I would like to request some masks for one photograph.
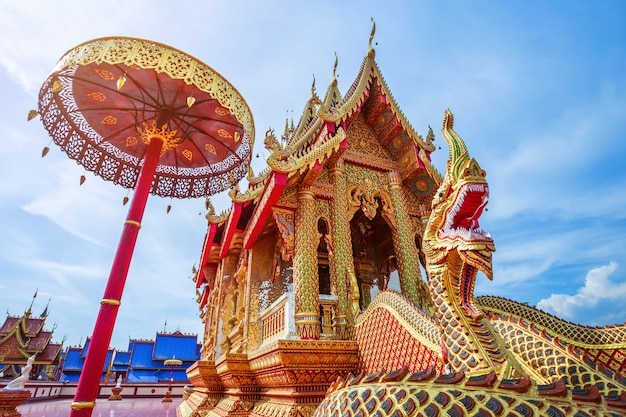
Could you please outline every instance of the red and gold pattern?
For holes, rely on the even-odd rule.
[[[39,111],[44,125],[57,145],[87,169],[104,178],[127,188],[135,188],[142,158],[148,146],[142,141],[127,141],[142,130],[167,127],[167,132],[175,132],[176,136],[167,141],[159,160],[152,192],[165,197],[197,197],[215,194],[229,188],[246,174],[251,156],[254,138],[254,127],[251,113],[245,101],[234,87],[208,66],[188,55],[171,47],[142,39],[113,37],[97,39],[81,44],[67,52],[60,60],[41,88],[39,96]],[[146,94],[146,86],[157,92]]]
[[[430,318],[424,315],[408,300],[394,292],[381,292],[374,300],[368,309],[360,316],[355,329],[355,339],[359,347],[359,373],[375,373],[382,369],[388,370],[399,369],[406,365],[412,373],[432,366],[439,372],[443,372],[443,363],[440,357],[439,340],[439,331]]]
[[[256,178],[249,172],[250,188],[243,194],[237,188],[229,194],[236,205],[257,204],[243,233],[252,271],[244,283],[232,284],[234,252],[242,249],[229,244],[232,232],[225,218],[210,217],[211,225],[221,230],[221,240],[207,242],[215,276],[207,298],[213,307],[204,315],[206,330],[203,354],[209,365],[191,369],[190,374],[195,390],[179,408],[182,416],[251,416],[255,417],[332,416],[510,416],[618,416],[626,413],[626,386],[622,372],[626,350],[623,328],[586,329],[505,301],[474,301],[473,288],[478,269],[491,278],[491,255],[495,248],[489,235],[478,229],[478,218],[485,205],[488,189],[483,169],[469,155],[464,143],[452,129],[452,114],[446,111],[443,135],[451,150],[445,179],[430,163],[434,134],[430,130],[425,142],[410,126],[396,104],[374,60],[371,45],[357,78],[343,98],[334,77],[323,100],[316,95],[314,82],[299,125],[287,124],[280,142],[269,129],[265,138],[269,169]],[[370,301],[370,292],[390,254],[396,257],[402,294],[382,290]],[[366,236],[366,232],[349,230],[355,217],[360,226],[378,228],[378,235],[357,243],[351,241]],[[248,306],[246,312],[233,308],[236,292],[245,292]],[[420,264],[426,265],[429,280],[428,289],[421,280]],[[322,291],[320,280],[330,278],[330,295]],[[234,343],[241,333],[249,340]],[[213,350],[221,336],[221,350]],[[216,253],[229,253],[219,260]]]

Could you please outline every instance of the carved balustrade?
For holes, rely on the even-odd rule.
[[[273,303],[259,315],[261,338],[261,345],[279,339],[298,339],[296,331],[294,316],[294,294],[290,292],[282,295]],[[319,300],[321,316],[320,333],[323,338],[333,338],[336,336],[335,319],[338,297],[334,295],[319,294]]]

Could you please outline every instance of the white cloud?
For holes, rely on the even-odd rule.
[[[560,294],[553,294],[548,298],[540,300],[537,305],[538,308],[545,310],[566,319],[572,319],[584,311],[592,308],[603,302],[615,302],[623,299],[626,295],[626,282],[620,283],[612,282],[609,278],[618,268],[617,262],[611,262],[607,265],[592,269],[587,273],[584,286],[578,289],[576,295]]]

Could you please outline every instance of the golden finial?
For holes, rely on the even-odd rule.
[[[337,82],[336,77],[336,71],[338,64],[338,56],[336,52],[335,53],[335,60],[333,69],[333,73],[332,78],[333,78],[332,83],[336,85]]]
[[[376,26],[374,19],[371,17],[372,24],[372,28],[371,33],[369,38],[368,49],[368,55],[371,59],[372,58],[374,57],[375,51],[372,45],[372,42],[375,34]]]
[[[213,205],[209,197],[206,197],[205,202],[205,207],[207,211],[206,216],[211,216],[215,215],[215,210]]]
[[[286,117],[285,125],[283,133],[283,137],[287,137],[289,134],[289,112],[287,109],[286,114],[287,114]]]
[[[315,81],[315,76],[313,73],[313,79],[311,89],[311,97],[315,96],[315,87],[316,79]]]
[[[433,144],[433,143],[435,140],[435,136],[433,131],[430,125],[428,126],[429,130],[426,138],[426,142],[429,144]]]
[[[38,292],[38,288],[37,288],[33,296],[33,298],[28,309],[25,313],[26,315],[30,316],[33,304],[35,299],[36,299]]]

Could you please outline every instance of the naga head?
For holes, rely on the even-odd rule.
[[[455,251],[462,264],[455,268],[458,278],[458,288],[452,289],[467,312],[473,316],[481,316],[480,312],[472,304],[475,279],[478,270],[482,271],[490,280],[493,276],[492,267],[492,252],[496,251],[491,235],[479,228],[479,219],[488,202],[489,190],[486,180],[486,174],[475,160],[469,156],[466,146],[453,129],[453,114],[446,109],[443,124],[442,133],[450,149],[445,176],[432,201],[432,211],[426,227],[423,239],[429,258],[428,264],[435,268],[446,262],[454,262],[447,256]]]

